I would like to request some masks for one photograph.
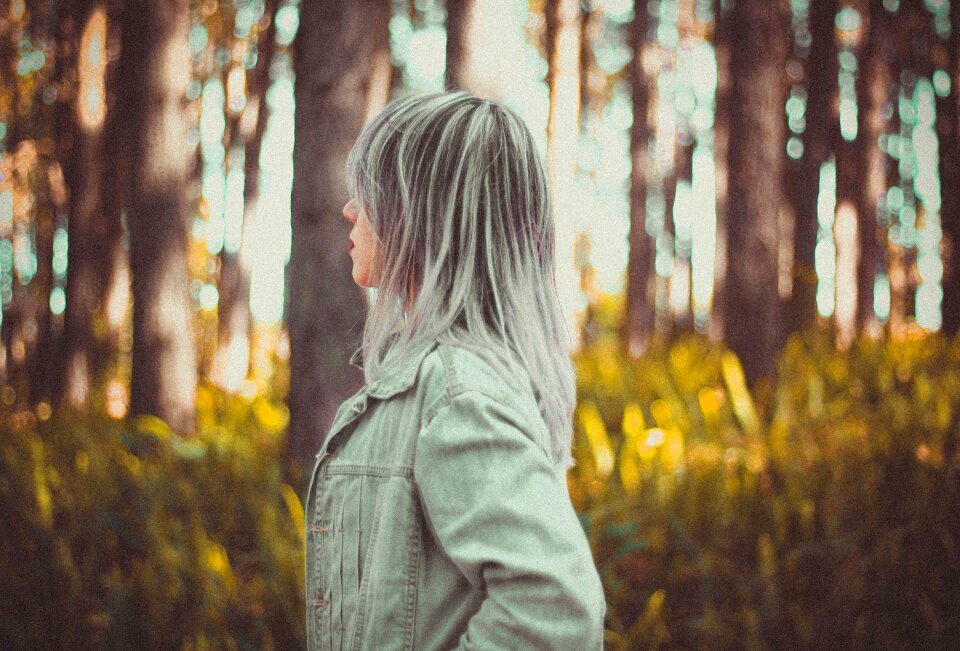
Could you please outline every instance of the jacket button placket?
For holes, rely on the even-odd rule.
[[[330,600],[317,596],[312,600],[312,606],[317,612],[318,617],[322,611],[320,610],[330,605]],[[319,519],[312,524],[311,529],[315,534],[321,535],[333,530],[323,525]],[[317,455],[319,460],[318,467],[326,460],[335,455],[335,448],[328,446],[326,450]],[[322,588],[322,580],[317,582],[317,587],[318,593]],[[323,628],[323,624],[318,621],[318,627]],[[317,490],[318,486],[313,486],[311,490]],[[321,543],[321,549],[324,544]]]
[[[329,462],[330,458],[335,457],[338,445],[337,439],[341,438],[341,434],[347,426],[359,417],[367,406],[367,395],[362,395],[352,401],[341,406],[345,413],[339,412],[335,419],[335,424],[327,441],[322,451],[317,454],[318,463],[315,469],[316,477],[322,477],[326,474],[320,468],[325,462]],[[310,528],[312,533],[316,535],[323,535],[333,531],[332,527],[324,526],[320,513]],[[311,603],[318,618],[330,604],[330,600],[315,596]],[[325,577],[317,577],[316,594],[322,593]],[[311,488],[314,492],[319,489],[319,484],[311,484]],[[318,622],[319,628],[326,628],[323,623]],[[324,547],[323,541],[319,541],[320,549]],[[338,627],[340,631],[344,631],[344,627]]]

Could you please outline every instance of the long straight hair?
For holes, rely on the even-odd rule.
[[[436,342],[454,344],[473,351],[494,368],[508,386],[533,395],[551,435],[552,461],[563,468],[572,467],[572,418],[576,396],[575,371],[569,355],[569,334],[560,307],[554,270],[554,226],[544,166],[528,128],[512,110],[498,103],[460,92],[420,93],[393,101],[364,127],[349,156],[346,167],[347,185],[368,216],[375,237],[374,266],[379,269],[379,285],[364,326],[362,349],[365,381],[373,383],[387,365],[395,364]]]

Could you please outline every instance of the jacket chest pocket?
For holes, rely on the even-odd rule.
[[[412,649],[416,589],[421,542],[419,504],[415,496],[411,470],[404,467],[380,467],[330,464],[326,469],[318,488],[313,527],[315,574],[308,600],[313,605],[315,635],[311,636],[311,648],[334,649]]]

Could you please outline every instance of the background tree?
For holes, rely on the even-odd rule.
[[[632,99],[633,119],[630,129],[631,174],[630,179],[630,226],[628,238],[629,245],[624,322],[624,345],[631,355],[639,357],[647,348],[653,335],[655,311],[655,276],[654,271],[655,243],[647,231],[646,220],[647,175],[650,164],[648,145],[650,134],[648,123],[650,77],[644,66],[644,47],[647,42],[648,14],[643,4],[636,6],[628,34],[632,53],[628,75]]]
[[[550,109],[547,127],[547,164],[552,196],[556,237],[556,277],[562,308],[568,323],[572,350],[580,349],[581,328],[575,318],[579,280],[574,258],[575,226],[574,220],[576,195],[573,191],[577,166],[577,145],[579,137],[580,61],[581,10],[579,0],[547,0],[545,7],[546,45],[548,68],[547,80],[550,91]]]
[[[187,260],[189,205],[185,191],[194,158],[185,133],[189,120],[185,110],[185,95],[190,76],[190,53],[188,43],[190,16],[188,0],[131,0],[126,3],[123,16],[123,49],[121,54],[120,91],[130,112],[126,123],[132,169],[137,170],[130,191],[129,222],[133,296],[133,354],[130,414],[157,414],[179,432],[189,432],[194,428],[197,370]]]
[[[117,16],[111,13],[107,2],[76,2],[66,3],[62,14],[58,51],[62,59],[57,62],[63,70],[60,100],[62,104],[58,128],[61,134],[73,134],[61,141],[66,184],[69,188],[68,248],[70,252],[66,286],[66,307],[60,357],[63,361],[56,389],[56,403],[80,407],[86,405],[95,382],[115,349],[109,337],[97,334],[97,330],[116,331],[116,324],[107,328],[106,301],[117,280],[117,267],[126,263],[119,260],[122,254],[120,213],[122,209],[123,183],[116,183],[117,166],[110,164],[124,142],[115,132],[121,127],[116,107],[108,108],[108,67],[111,57],[108,35]]]
[[[937,62],[948,75],[949,91],[937,100],[937,133],[939,137],[940,156],[939,169],[942,198],[941,207],[941,217],[945,241],[946,256],[943,280],[943,331],[954,337],[960,327],[960,105],[960,6],[960,2],[951,2],[949,13],[950,34],[945,44],[937,50]]]
[[[266,96],[270,81],[270,71],[276,49],[276,30],[275,19],[280,0],[266,0],[261,24],[266,25],[256,36],[252,51],[256,52],[256,62],[246,73],[245,93],[246,100],[242,111],[226,111],[233,114],[232,119],[228,119],[226,133],[227,151],[243,149],[243,223],[242,232],[246,234],[247,226],[254,218],[259,192],[260,152],[269,114]],[[219,300],[217,324],[218,334],[211,375],[215,383],[232,391],[248,375],[250,356],[250,263],[245,254],[250,245],[248,238],[242,237],[240,249],[235,251],[224,248],[220,251]]]
[[[514,11],[513,1],[509,0],[447,0],[446,5],[447,16],[446,67],[446,88],[466,90],[478,96],[491,99],[501,99],[504,88],[504,74],[510,74],[504,68],[509,67],[510,62],[504,60],[499,48],[499,36],[495,26]]]
[[[869,298],[864,294],[860,277],[860,269],[870,264],[866,257],[871,253],[862,249],[863,234],[867,227],[868,218],[861,210],[861,195],[866,176],[863,166],[866,146],[861,127],[865,110],[844,111],[844,105],[856,100],[855,88],[861,88],[865,82],[863,65],[868,44],[866,33],[869,28],[865,15],[857,28],[841,30],[844,63],[839,72],[840,87],[840,129],[835,131],[834,149],[836,158],[836,203],[833,230],[836,247],[835,296],[834,321],[838,343],[844,349],[850,345],[857,331],[857,315],[863,309],[859,306]],[[850,93],[852,97],[844,97],[845,93]]]
[[[839,127],[837,108],[837,73],[836,16],[838,8],[837,0],[811,0],[809,12],[809,27],[810,41],[806,48],[794,42],[794,52],[803,57],[805,103],[803,139],[803,153],[798,159],[787,161],[787,185],[794,219],[793,258],[793,278],[791,296],[785,311],[785,332],[797,332],[817,314],[816,298],[817,280],[815,265],[815,250],[819,225],[817,212],[821,168],[831,156]]]
[[[881,212],[887,188],[886,180],[889,174],[889,158],[880,147],[880,138],[887,130],[886,112],[892,104],[893,73],[889,67],[892,59],[889,35],[891,28],[889,14],[880,3],[866,2],[860,8],[864,43],[857,86],[859,158],[859,165],[863,175],[858,186],[858,213],[860,217],[859,240],[860,255],[857,273],[858,295],[855,324],[855,330],[859,332],[865,329],[873,332],[880,328],[874,306],[874,290],[878,269],[882,262],[882,254],[887,238]]]
[[[350,224],[342,217],[342,208],[348,199],[342,172],[346,157],[368,114],[386,102],[389,89],[389,34],[390,4],[385,0],[362,0],[345,5],[331,0],[304,3],[301,9],[300,25],[294,46],[295,94],[296,98],[294,172],[292,195],[292,244],[288,278],[289,303],[285,318],[290,337],[290,424],[287,453],[291,459],[307,460],[314,454],[340,403],[359,387],[361,380],[349,363],[350,354],[359,346],[366,302],[364,293],[353,283],[347,249]],[[380,82],[383,58],[388,65],[385,84]]]
[[[27,404],[49,398],[54,347],[59,336],[48,298],[55,282],[52,266],[54,236],[58,206],[62,204],[63,195],[59,178],[62,172],[54,150],[58,132],[53,128],[56,109],[44,100],[44,90],[51,80],[48,66],[44,66],[38,73],[28,95],[28,108],[21,123],[26,128],[24,144],[34,163],[22,171],[33,197],[31,221],[36,262],[34,274],[29,280],[23,297],[24,311],[22,325],[25,329],[25,339],[30,342],[23,371],[21,397],[27,397]],[[44,45],[44,49],[56,57],[56,41],[57,15],[48,3],[37,3],[30,7],[30,28],[31,38]]]
[[[729,176],[729,152],[731,108],[734,99],[731,74],[732,26],[726,3],[722,0],[716,0],[712,3],[713,15],[713,43],[717,65],[717,81],[714,124],[714,159],[716,186],[715,245],[715,259],[713,271],[714,283],[710,322],[708,333],[713,341],[724,341],[727,326],[726,322],[727,286],[727,247]]]
[[[46,309],[41,295],[50,282],[41,258],[47,258],[50,220],[50,197],[46,172],[53,162],[48,153],[53,146],[51,129],[44,120],[50,114],[40,103],[42,90],[51,78],[47,67],[23,66],[37,56],[44,57],[56,49],[50,46],[52,16],[46,7],[20,3],[12,6],[0,25],[1,52],[8,57],[2,64],[3,95],[0,101],[6,136],[2,141],[6,154],[0,174],[12,199],[13,214],[0,225],[0,234],[14,251],[32,240],[36,244],[37,266],[11,264],[8,256],[0,268],[3,275],[0,285],[3,306],[2,355],[0,362],[4,382],[15,390],[15,405],[25,409],[30,403],[31,388],[42,375],[44,351],[37,346],[47,345]],[[25,43],[36,50],[24,52]]]
[[[775,356],[781,345],[782,322],[778,284],[779,213],[782,201],[781,186],[785,141],[782,115],[785,98],[783,73],[787,50],[786,20],[778,3],[770,3],[765,0],[741,0],[728,12],[731,43],[730,74],[734,101],[729,105],[730,132],[737,135],[729,140],[726,242],[727,270],[724,295],[725,334],[728,345],[741,358],[748,381],[752,383],[760,377],[773,378]]]

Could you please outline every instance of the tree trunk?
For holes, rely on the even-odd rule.
[[[838,6],[837,0],[812,0],[810,7],[810,21],[811,42],[806,62],[806,104],[803,154],[799,160],[787,164],[791,167],[787,184],[790,189],[794,220],[793,275],[792,292],[785,313],[785,334],[799,332],[803,326],[817,316],[816,294],[818,279],[815,267],[815,250],[819,225],[817,209],[821,168],[831,155],[833,144],[839,136],[836,110],[837,88],[837,47],[835,35],[835,22]]]
[[[729,346],[741,359],[747,379],[751,384],[761,377],[773,378],[777,353],[782,342],[782,323],[778,285],[779,211],[782,203],[781,186],[785,137],[782,117],[785,98],[783,72],[787,54],[786,21],[778,4],[764,0],[739,0],[730,11],[732,102],[730,106],[730,133],[738,134],[728,142],[729,190],[727,197],[727,269],[725,297],[726,338]]]
[[[960,108],[958,104],[960,100],[960,2],[951,2],[950,15],[951,32],[947,44],[946,69],[950,77],[950,91],[946,97],[936,99],[937,129],[940,151],[939,171],[942,200],[940,213],[944,238],[945,257],[944,264],[942,313],[943,317],[942,331],[953,338],[960,328]]]
[[[716,186],[715,247],[714,273],[710,323],[707,336],[714,342],[725,341],[727,328],[725,310],[727,285],[727,206],[729,194],[729,169],[728,165],[730,122],[732,103],[731,55],[732,17],[724,8],[727,3],[722,0],[713,0],[714,29],[714,43],[717,65],[717,86],[715,100],[714,139],[715,181]]]
[[[897,106],[900,101],[912,102],[916,87],[916,80],[920,77],[926,77],[932,72],[926,50],[929,38],[926,33],[930,24],[930,16],[922,0],[903,0],[891,21],[893,25],[887,34],[896,52],[895,69],[899,74],[898,84],[896,88]],[[896,340],[908,335],[916,316],[916,292],[919,282],[916,241],[907,241],[904,236],[902,213],[891,220],[902,235],[898,238],[887,237],[888,256],[890,261],[890,277],[891,311],[889,322],[890,335]],[[919,217],[915,184],[916,170],[901,165],[896,167],[890,185],[899,185],[903,194],[903,206],[912,208]],[[912,141],[916,121],[899,121],[899,111],[894,110],[894,117],[897,122],[897,134],[902,141]]]
[[[344,161],[367,115],[356,108],[366,106],[367,114],[386,101],[388,86],[376,83],[376,68],[371,63],[389,53],[388,28],[391,4],[385,0],[363,0],[343,5],[332,0],[304,3],[294,50],[296,115],[295,122],[294,179],[292,191],[292,246],[288,277],[289,301],[285,316],[290,338],[290,391],[288,401],[291,416],[287,453],[288,458],[303,461],[311,458],[322,440],[340,403],[363,383],[348,362],[359,342],[357,334],[362,328],[367,297],[353,282],[347,247],[350,225],[340,214],[348,198],[343,173]]]
[[[891,237],[886,237],[884,256],[887,267],[890,297],[890,306],[886,332],[891,339],[899,339],[903,334],[906,326],[907,304],[907,275],[908,271],[903,248],[899,242],[893,242]],[[901,178],[899,172],[899,166],[893,165],[888,171],[887,183],[888,187],[896,187],[901,185]],[[904,127],[900,124],[899,111],[893,110],[890,129],[892,133],[899,135]],[[899,101],[900,85],[898,84],[892,90],[894,101]],[[889,232],[890,224],[886,230]]]
[[[236,251],[221,250],[220,267],[217,346],[213,359],[212,380],[227,391],[234,391],[248,374],[250,362],[251,318],[249,303],[250,295],[250,272],[248,226],[253,221],[259,193],[259,157],[269,113],[265,98],[270,83],[269,72],[276,47],[275,39],[276,35],[275,16],[280,0],[267,0],[263,14],[269,17],[269,24],[257,38],[258,52],[257,64],[247,74],[247,95],[246,104],[235,126],[236,133],[231,138],[238,138],[244,149],[243,223],[240,250]]]
[[[35,318],[37,327],[36,344],[31,351],[28,367],[30,375],[30,405],[43,400],[49,401],[52,394],[51,380],[54,367],[54,346],[57,341],[50,304],[50,298],[53,288],[53,244],[56,225],[56,204],[50,182],[50,168],[57,164],[48,155],[42,155],[34,174],[38,177],[34,185],[36,211],[34,215],[37,271],[31,283],[36,312]]]
[[[697,142],[696,128],[687,120],[679,119],[675,131],[672,135],[674,164],[673,172],[667,183],[667,222],[673,245],[673,267],[669,280],[670,305],[665,322],[665,334],[672,338],[684,333],[694,332],[692,259],[692,230],[688,230],[691,238],[677,238],[677,196],[680,183],[692,190],[693,176],[693,157]],[[695,5],[694,0],[678,0],[677,23],[679,42],[671,57],[675,70],[679,70],[678,64],[680,51],[690,47],[698,38]],[[688,214],[686,218],[691,219],[692,215]]]
[[[502,99],[504,76],[510,74],[504,67],[510,65],[502,55],[501,40],[503,36],[500,27],[504,20],[508,21],[514,10],[513,3],[509,0],[447,0],[446,87],[452,89],[463,89],[483,98]]]
[[[673,218],[676,213],[676,200],[678,183],[683,182],[688,188],[692,188],[693,176],[693,155],[695,147],[694,133],[682,136],[678,133],[675,145],[675,165],[672,184],[672,206],[670,222],[674,245],[674,268],[670,279],[671,287],[672,305],[670,311],[669,336],[673,337],[683,333],[692,333],[694,326],[693,319],[692,272],[692,239],[682,243],[676,236],[676,223]],[[680,137],[690,138],[687,142],[681,142]]]
[[[110,20],[105,2],[82,4],[81,12],[75,14],[78,50],[72,64],[76,81],[75,90],[64,117],[74,135],[69,160],[64,163],[65,176],[69,190],[68,248],[69,252],[63,337],[58,357],[63,361],[57,383],[56,402],[80,408],[88,404],[93,386],[115,348],[107,337],[97,337],[97,320],[107,320],[105,312],[108,293],[116,280],[117,257],[120,253],[121,228],[119,210],[109,209],[111,201],[123,194],[113,185],[115,168],[109,163],[117,154],[117,147],[123,139],[108,134],[118,128],[116,112],[107,110],[107,39]],[[115,327],[108,327],[107,332],[115,332]]]
[[[584,11],[581,22],[579,68],[581,90],[580,95],[581,114],[588,110],[597,116],[601,114],[607,100],[607,92],[608,78],[598,66],[594,52],[595,45],[601,40],[603,31],[603,10],[599,3],[595,1],[583,3]]]
[[[187,144],[186,90],[190,79],[190,53],[187,38],[190,21],[190,6],[188,0],[129,0],[124,9],[120,89],[129,112],[127,122],[132,174],[128,217],[134,305],[134,333],[130,414],[152,414],[160,417],[181,433],[190,433],[195,426],[196,352],[187,263],[190,211],[185,193],[193,163],[193,152]]]
[[[873,334],[881,329],[874,307],[874,291],[881,249],[886,239],[886,232],[877,212],[887,188],[888,160],[886,154],[879,148],[878,138],[886,129],[885,109],[891,98],[892,74],[889,63],[888,42],[889,24],[886,18],[887,12],[879,3],[871,2],[863,10],[864,16],[862,29],[866,40],[864,45],[860,76],[857,81],[859,162],[862,177],[858,185],[858,213],[860,217],[859,240],[860,257],[857,272],[858,297],[855,323],[857,332],[867,330]]]
[[[645,4],[640,3],[637,7],[629,32],[632,60],[628,65],[633,107],[633,122],[630,129],[630,152],[632,169],[630,180],[630,220],[623,344],[628,354],[636,358],[646,351],[654,334],[656,278],[654,269],[655,243],[646,228],[646,205],[648,174],[650,163],[648,144],[650,134],[647,119],[649,107],[649,77],[644,69],[642,55],[646,43],[649,19]]]
[[[59,318],[55,318],[49,305],[54,283],[53,263],[53,243],[58,213],[62,215],[67,196],[63,185],[60,142],[69,147],[72,131],[68,125],[61,125],[61,116],[66,112],[62,99],[68,99],[73,81],[72,69],[78,45],[72,6],[61,8],[55,20],[51,14],[52,6],[40,5],[31,7],[29,20],[31,37],[39,42],[52,37],[54,44],[54,62],[52,79],[42,73],[37,85],[56,84],[61,88],[61,101],[49,106],[40,98],[40,88],[35,87],[35,95],[23,134],[40,145],[30,173],[28,190],[33,196],[33,213],[31,221],[36,252],[36,273],[30,281],[25,294],[30,302],[29,319],[35,326],[35,343],[28,351],[26,370],[29,375],[29,396],[23,396],[31,406],[42,400],[50,400],[53,392],[56,352],[55,347],[59,337]],[[52,143],[52,152],[45,144]]]
[[[577,310],[579,302],[579,271],[575,265],[577,147],[579,137],[580,57],[581,10],[579,0],[547,0],[545,9],[550,107],[547,129],[547,165],[551,190],[556,237],[556,279],[558,292],[570,335],[570,352],[580,350],[582,335]]]
[[[122,38],[124,0],[111,0],[109,7],[107,84],[107,113],[102,156],[105,160],[104,173],[101,186],[102,235],[108,263],[104,263],[102,315],[106,326],[106,339],[101,341],[97,353],[105,365],[110,357],[130,353],[132,292],[128,226],[124,222],[124,215],[128,210],[130,185],[127,180],[131,169],[131,151],[126,137],[125,124],[130,109],[125,96],[120,90],[120,74],[119,63]],[[199,183],[186,187],[187,196],[197,196]]]
[[[870,299],[863,293],[859,271],[865,263],[865,253],[861,246],[868,220],[861,210],[863,187],[866,177],[863,165],[866,148],[862,128],[866,111],[864,105],[860,103],[865,77],[864,64],[868,57],[868,40],[865,35],[869,30],[869,17],[861,4],[861,28],[856,42],[851,44],[850,50],[856,55],[857,64],[855,85],[857,92],[857,134],[855,140],[846,140],[840,131],[836,132],[835,148],[836,158],[836,203],[833,232],[836,249],[834,323],[837,346],[842,350],[848,349],[858,331],[857,316],[862,310],[862,303]],[[849,76],[849,70],[840,72]]]

